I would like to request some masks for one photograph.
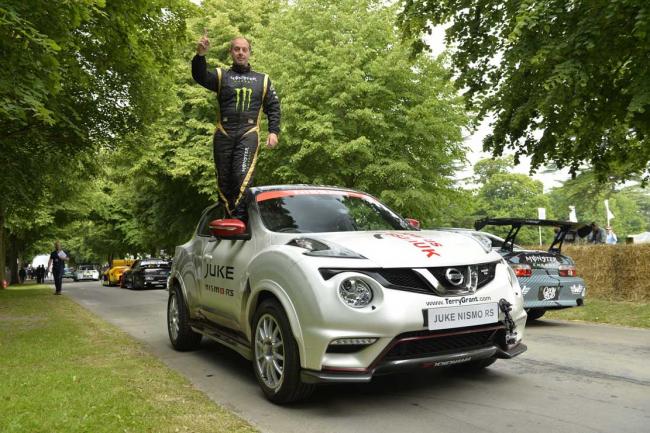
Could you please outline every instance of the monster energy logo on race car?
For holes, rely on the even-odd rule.
[[[241,87],[235,89],[236,93],[236,110],[241,111],[250,109],[251,99],[253,88]],[[241,109],[240,106],[240,100],[241,102]]]

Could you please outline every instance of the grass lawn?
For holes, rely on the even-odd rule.
[[[183,377],[146,352],[143,346],[115,327],[100,320],[64,296],[53,296],[49,286],[32,286],[0,290],[0,433],[48,432],[111,432],[218,432],[239,433],[256,431],[252,426],[209,400],[204,394],[196,389]]]
[[[542,319],[546,318],[551,319],[576,320],[645,328],[650,328],[650,303],[640,303],[609,301],[600,299],[587,297],[585,300],[585,305],[581,307],[546,312]]]

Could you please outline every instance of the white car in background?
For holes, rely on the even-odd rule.
[[[74,281],[89,280],[93,280],[100,281],[100,273],[98,269],[93,265],[79,265],[74,272]]]
[[[522,342],[526,319],[521,291],[514,273],[501,256],[470,235],[441,231],[418,231],[415,220],[405,220],[368,194],[348,189],[302,185],[252,187],[248,223],[224,218],[224,208],[218,203],[205,210],[190,241],[177,247],[168,285],[168,332],[172,345],[178,350],[196,349],[203,335],[231,348],[252,361],[254,372],[267,398],[276,403],[286,403],[307,397],[319,382],[369,382],[372,377],[412,369],[451,366],[482,370],[499,358],[507,360],[527,350]]]

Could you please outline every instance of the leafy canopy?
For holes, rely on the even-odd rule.
[[[272,152],[263,152],[258,171],[258,183],[308,183],[338,185],[362,189],[378,196],[401,213],[421,219],[427,224],[448,217],[443,209],[458,196],[452,182],[455,164],[464,159],[461,130],[468,122],[462,101],[450,83],[450,75],[440,61],[422,55],[410,60],[408,46],[401,43],[394,27],[396,10],[383,2],[364,0],[342,0],[335,3],[304,0],[284,7],[253,43],[257,54],[253,66],[269,74],[274,82],[282,101],[283,123],[280,146]]]
[[[0,279],[4,275],[5,233],[13,244],[20,244],[29,239],[52,234],[51,227],[61,223],[58,205],[78,184],[93,177],[99,153],[104,148],[114,148],[127,134],[139,131],[156,118],[167,96],[168,69],[185,26],[185,17],[191,5],[185,0],[94,0],[66,2],[7,0],[0,3],[0,54],[4,62],[0,72],[0,163],[3,173],[0,183]],[[25,217],[31,213],[38,218]]]
[[[544,0],[403,0],[399,23],[407,40],[413,41],[416,51],[425,48],[420,35],[431,31],[431,25],[449,24],[446,41],[454,47],[452,62],[458,77],[457,84],[465,93],[468,106],[478,111],[480,119],[490,113],[494,113],[493,133],[484,139],[484,148],[499,156],[507,149],[515,149],[516,159],[521,155],[531,155],[533,170],[543,164],[553,162],[559,167],[569,167],[574,175],[584,162],[590,164],[599,180],[610,178],[627,179],[639,173],[649,176],[650,146],[650,11],[647,0]]]

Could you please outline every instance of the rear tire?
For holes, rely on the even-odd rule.
[[[298,347],[292,333],[288,319],[282,307],[277,301],[269,299],[264,301],[257,309],[253,318],[251,349],[253,356],[253,368],[259,384],[267,399],[276,404],[284,404],[306,399],[315,389],[314,385],[301,382],[300,377],[301,366]]]
[[[527,319],[530,320],[536,320],[540,318],[544,315],[546,311],[542,309],[531,309],[527,311]]]
[[[189,312],[184,300],[181,290],[176,285],[170,293],[168,300],[167,315],[168,334],[173,347],[179,351],[187,351],[195,349],[199,346],[202,335],[193,331],[190,326],[189,321]]]

